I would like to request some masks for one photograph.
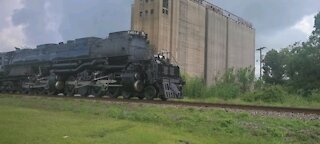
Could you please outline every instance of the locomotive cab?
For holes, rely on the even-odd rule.
[[[100,41],[96,43],[96,46],[91,48],[91,57],[108,57],[112,65],[112,62],[119,64],[119,62],[126,63],[130,61],[145,60],[151,59],[150,58],[151,51],[148,47],[146,34],[142,32],[128,31],[120,31],[122,32],[118,32],[110,33],[108,38]]]
[[[143,32],[132,31],[128,31],[129,37],[129,50],[131,55],[133,59],[138,60],[147,60],[151,58],[150,56],[151,54],[152,53],[150,48],[148,47],[147,34],[146,34]]]

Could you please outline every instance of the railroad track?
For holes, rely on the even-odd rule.
[[[265,106],[248,105],[232,104],[214,103],[194,102],[173,101],[166,101],[144,100],[144,101],[132,99],[133,100],[113,99],[106,99],[106,101],[133,103],[137,103],[154,104],[168,105],[175,106],[197,107],[202,108],[226,108],[231,109],[248,110],[267,111],[273,112],[290,113],[294,113],[313,114],[320,115],[320,109],[303,108],[285,107]]]
[[[56,98],[73,99],[90,100],[110,102],[122,103],[126,103],[147,104],[163,105],[176,106],[194,107],[203,108],[222,108],[231,109],[246,110],[251,111],[249,110],[260,111],[272,112],[289,113],[299,113],[309,115],[320,115],[320,109],[306,108],[287,107],[269,106],[246,105],[234,104],[213,103],[195,102],[188,102],[169,100],[171,101],[150,100],[127,99],[122,99],[100,98],[78,97],[74,97],[52,96],[42,96],[36,95],[38,96],[31,96],[34,97],[43,97]],[[29,96],[31,95],[13,94],[6,94],[6,96],[10,95],[15,96]],[[5,94],[0,94],[1,97]]]

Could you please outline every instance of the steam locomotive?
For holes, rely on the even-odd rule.
[[[181,77],[179,67],[170,63],[163,55],[154,55],[148,45],[147,34],[135,31],[122,31],[120,32],[110,33],[108,37],[104,39],[95,37],[90,37],[67,41],[66,43],[38,45],[35,49],[22,49],[16,48],[16,50],[4,53],[0,53],[0,92],[13,93],[51,95],[55,95],[62,94],[66,96],[96,96],[94,97],[108,96],[114,98],[121,96],[126,99],[136,97],[140,99],[152,99],[159,98],[163,100],[172,99],[179,99],[183,98],[182,89],[184,82]]]

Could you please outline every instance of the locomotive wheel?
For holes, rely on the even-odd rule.
[[[41,88],[36,89],[34,91],[36,96],[37,95],[42,95],[44,90]]]
[[[163,101],[167,101],[169,99],[163,96],[161,96],[161,100]]]
[[[28,90],[24,88],[23,88],[21,89],[20,90],[20,94],[27,94],[28,92]]]
[[[86,87],[82,87],[78,89],[77,90],[78,94],[79,94],[83,97],[87,97],[89,93],[89,90],[88,92],[89,88],[87,86]]]
[[[89,94],[94,96],[95,97],[99,97],[103,96],[103,92],[102,92],[100,87],[91,87],[90,90]]]
[[[144,94],[139,94],[138,97],[141,101],[142,100],[145,98]]]
[[[154,100],[152,99],[156,98],[157,94],[157,91],[155,87],[153,86],[149,86],[145,88],[144,93],[144,97],[148,100]]]
[[[35,95],[35,91],[32,89],[28,89],[28,90],[27,94],[30,95]]]
[[[11,89],[9,90],[8,91],[9,94],[13,94],[14,92],[15,91]]]
[[[47,94],[48,92],[48,96],[54,96],[58,95],[58,92],[55,90],[48,90]]]
[[[34,89],[33,91],[33,95],[39,95],[40,91],[39,93],[39,89]]]
[[[123,89],[122,94],[123,98],[126,99],[130,99],[134,96],[133,95],[131,92],[124,90]]]
[[[74,96],[76,93],[75,86],[71,84],[68,84],[68,82],[73,82],[77,79],[73,76],[70,76],[65,83],[64,94],[66,96]]]
[[[64,94],[67,96],[74,96],[75,92],[74,86],[68,85],[66,85]]]
[[[120,88],[109,88],[107,92],[107,96],[109,96],[111,98],[118,98],[120,95]]]
[[[47,94],[47,90],[43,88],[42,87],[39,91],[39,94],[42,95],[46,95]]]

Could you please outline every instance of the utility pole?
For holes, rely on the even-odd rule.
[[[262,79],[262,50],[265,49],[266,49],[266,47],[263,47],[259,48],[256,50],[260,52],[260,79]]]

